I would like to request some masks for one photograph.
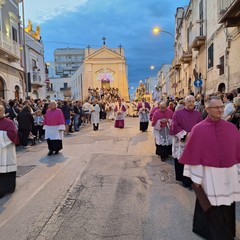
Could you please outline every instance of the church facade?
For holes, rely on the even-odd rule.
[[[84,99],[87,97],[89,88],[99,88],[97,89],[106,88],[118,88],[120,93],[121,97],[127,100],[129,99],[128,86],[127,69],[126,60],[124,56],[124,49],[120,46],[119,48],[111,49],[104,45],[99,49],[86,48],[85,53],[85,58],[84,62],[80,68],[75,72],[71,78],[72,86],[72,99]]]

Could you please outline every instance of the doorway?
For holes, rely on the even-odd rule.
[[[104,81],[104,79],[101,83],[101,87],[106,89],[110,88],[110,81],[108,80]]]
[[[17,84],[15,87],[15,94],[14,92],[15,96],[15,99],[19,101],[19,96],[20,88]]]
[[[219,92],[224,93],[225,93],[226,87],[224,83],[220,83],[222,84],[219,84],[218,89]]]
[[[1,98],[4,99],[5,98],[4,91],[4,81],[0,76],[0,100]]]

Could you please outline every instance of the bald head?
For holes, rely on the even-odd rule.
[[[166,111],[167,106],[166,102],[162,101],[161,103],[160,101],[159,107],[160,111],[164,112],[165,111]]]
[[[191,95],[187,95],[189,96],[186,96],[185,101],[185,108],[188,110],[193,110],[195,106],[195,97]]]
[[[195,97],[191,95],[189,95],[185,97],[185,103],[190,101],[194,101],[195,103]]]

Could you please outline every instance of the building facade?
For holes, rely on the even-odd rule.
[[[74,73],[83,63],[85,56],[85,49],[75,48],[62,48],[60,49],[56,49],[54,52],[54,60],[55,70],[55,74],[58,75],[63,78],[70,77],[74,74]]]
[[[170,84],[171,86],[170,78],[170,74],[172,65],[170,64],[162,64],[157,74],[158,83],[160,95],[161,95],[161,99],[165,100],[166,102],[168,95],[169,97],[170,89]]]
[[[26,44],[26,66],[28,86],[28,96],[29,96],[35,99],[40,98],[42,99],[45,98],[46,92],[46,66],[44,62],[44,50],[43,45],[40,39],[34,37],[29,33],[25,32]]]
[[[88,93],[88,88],[114,88],[118,88],[120,94],[125,100],[129,100],[127,70],[126,60],[124,56],[124,51],[123,47],[119,48],[110,49],[104,44],[100,49],[86,48],[85,51],[85,58],[82,66],[78,70],[71,78],[73,83],[75,87],[72,91],[74,98],[79,96],[83,99],[87,97]]]
[[[59,100],[72,99],[71,87],[72,81],[71,83],[71,78],[51,78],[50,76],[49,80],[50,80],[49,86],[46,91],[46,98],[52,100]]]
[[[215,0],[210,1],[204,0],[191,0],[188,6],[184,8],[177,8],[175,18],[175,55],[172,63],[171,76],[171,90],[168,92],[179,97],[183,97],[191,93],[198,94],[196,93],[210,94],[216,92],[227,92],[240,87],[240,71],[238,64],[240,57],[240,33],[239,28],[240,24],[239,15],[236,10],[240,7],[240,0],[231,0],[227,1]]]
[[[24,69],[20,51],[21,35],[20,25],[19,10],[19,3],[22,1],[16,0],[12,0],[10,1],[0,1],[0,98],[1,98],[7,101],[11,99],[19,99],[24,97],[25,95]]]

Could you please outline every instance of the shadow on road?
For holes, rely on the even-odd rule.
[[[62,163],[69,158],[63,155],[64,154],[58,153],[60,154],[54,155],[54,154],[50,156],[46,156],[40,159],[39,161],[44,164],[45,164],[49,167],[52,167],[57,164]]]

